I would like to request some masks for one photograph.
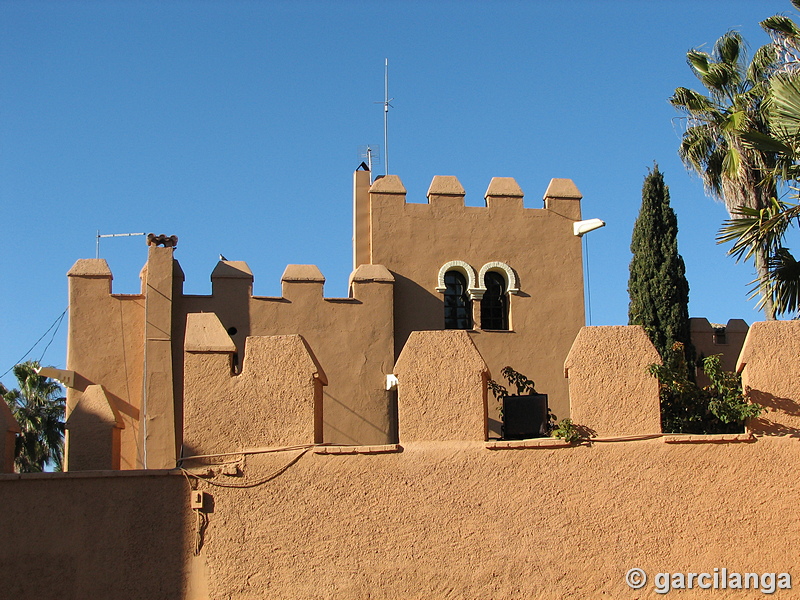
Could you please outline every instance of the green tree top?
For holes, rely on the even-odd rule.
[[[664,357],[676,341],[684,345],[688,365],[693,364],[695,352],[691,343],[688,312],[689,286],[685,276],[685,264],[677,249],[677,218],[670,204],[669,190],[656,164],[644,179],[641,208],[633,230],[631,246],[632,258],[629,269],[629,325],[642,325],[660,355]]]
[[[40,366],[36,361],[17,364],[13,369],[20,389],[8,390],[0,383],[0,393],[23,431],[16,439],[15,458],[15,466],[18,472],[35,472],[44,471],[45,465],[50,464],[58,471],[62,468],[65,402],[60,385],[54,380],[38,375],[36,369]]]

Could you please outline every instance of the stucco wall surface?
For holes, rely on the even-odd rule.
[[[729,319],[724,326],[724,336],[717,335],[715,327],[705,318],[689,318],[691,340],[695,348],[698,359],[714,355],[721,355],[721,363],[724,371],[736,371],[737,360],[749,328],[748,324],[743,319]],[[697,369],[698,383],[707,386],[710,382],[701,369]]]
[[[188,485],[180,474],[166,475],[162,472],[127,472],[83,474],[0,475],[0,598],[6,600],[156,599],[182,598],[189,585],[189,575],[186,568],[194,527],[194,516],[187,509]]]
[[[481,442],[419,442],[405,444],[401,453],[376,455],[323,455],[295,452],[247,457],[243,478],[219,477],[227,485],[264,480],[296,460],[288,469],[261,485],[244,490],[198,485],[214,498],[204,545],[210,598],[333,599],[497,599],[626,599],[658,597],[650,585],[636,593],[623,582],[626,571],[637,566],[653,577],[658,572],[711,572],[716,568],[742,572],[787,572],[800,577],[800,557],[796,551],[794,512],[798,490],[796,467],[798,440],[771,437],[751,443],[667,444],[660,440],[609,443],[561,449],[487,450]],[[751,598],[754,594],[735,590],[694,590],[676,592],[683,598]],[[783,591],[776,596],[791,599],[797,593]]]
[[[582,328],[577,336],[564,365],[564,373],[569,378],[570,416],[576,424],[587,426],[601,436],[614,436],[661,432],[659,389],[659,381],[648,373],[648,365],[661,362],[660,357],[641,326],[597,326]]]
[[[142,404],[145,322],[145,295],[111,295],[112,274],[104,259],[83,259],[77,261],[69,272],[69,323],[68,328],[67,369],[75,371],[75,388],[67,388],[67,417],[88,387],[93,384],[102,385],[108,398],[123,421],[125,427],[120,431],[121,443],[121,469],[135,469],[141,467],[140,412]]]
[[[766,411],[760,418],[748,422],[748,430],[772,434],[783,434],[800,435],[800,321],[770,321],[754,323],[750,328],[739,358],[738,367],[742,374],[742,384],[749,399],[765,407]]]
[[[444,329],[443,293],[437,291],[439,270],[448,262],[459,261],[467,264],[478,274],[484,265],[499,261],[509,266],[516,275],[519,293],[509,295],[510,330],[501,332],[472,330],[473,340],[496,379],[504,366],[510,366],[536,382],[537,391],[548,394],[551,408],[560,416],[569,414],[568,386],[562,375],[563,362],[578,331],[585,324],[581,240],[573,234],[573,222],[580,219],[580,194],[570,180],[568,188],[577,196],[567,199],[548,198],[550,208],[523,208],[522,191],[512,178],[495,178],[486,193],[486,206],[465,206],[465,192],[455,177],[434,177],[427,199],[408,197],[399,177],[391,175],[375,181],[369,193],[370,219],[370,258],[372,263],[384,265],[395,277],[394,293],[395,355],[399,355],[411,331]]]
[[[237,375],[232,374],[230,352],[192,352],[188,346],[185,356],[184,456],[238,451],[251,448],[321,442],[321,382],[315,382],[315,376],[324,379],[324,374],[315,363],[301,337],[297,335],[265,337],[249,337],[246,341],[242,372]]]
[[[390,421],[389,400],[384,389],[385,374],[392,372],[393,363],[392,300],[392,277],[385,268],[369,266],[357,269],[352,276],[352,298],[332,299],[323,297],[324,277],[314,265],[289,265],[282,280],[283,295],[279,298],[252,296],[252,275],[244,263],[221,263],[227,270],[216,269],[213,278],[213,294],[209,296],[182,296],[176,311],[184,323],[189,313],[215,312],[226,330],[235,329],[231,336],[242,359],[246,337],[301,334],[329,379],[323,393],[323,433],[325,441],[347,444],[384,444],[389,442],[393,425]],[[180,326],[173,339],[183,340],[183,325]]]
[[[399,436],[402,441],[435,440],[486,440],[486,381],[489,369],[466,331],[437,331],[412,332],[394,368],[398,379],[398,416]]]
[[[312,449],[246,456],[240,477],[217,475],[212,482],[192,480],[206,495],[201,563],[193,558],[196,516],[189,508],[185,478],[161,473],[0,475],[0,532],[0,599],[166,598],[267,599],[517,599],[656,598],[651,582],[639,593],[628,588],[623,579],[629,568],[642,568],[652,579],[657,572],[712,572],[716,568],[739,572],[800,574],[800,558],[795,547],[798,439],[767,436],[750,443],[667,444],[659,439],[553,449],[488,450],[483,442],[407,442],[399,453],[331,455]],[[670,593],[685,598],[760,598],[760,591],[694,589]],[[774,597],[796,598],[795,591],[778,591]]]

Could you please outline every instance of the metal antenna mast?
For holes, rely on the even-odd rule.
[[[100,234],[100,231],[98,229],[96,237],[96,258],[99,258],[100,248],[100,238],[120,237],[141,236],[147,235],[144,233],[133,233],[111,234]]]
[[[370,184],[374,179],[373,172],[373,164],[376,162],[380,162],[380,145],[363,145],[358,147],[358,157],[366,162],[367,167],[371,174],[370,177]]]
[[[388,91],[388,57],[385,60],[385,96],[383,104],[384,106],[384,153],[385,175],[389,175],[388,164],[388,111],[390,107],[394,107],[389,103],[394,98],[389,98]]]

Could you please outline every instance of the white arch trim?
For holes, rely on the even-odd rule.
[[[476,297],[474,292],[478,291],[476,285],[476,276],[474,268],[464,261],[456,260],[445,263],[439,270],[436,291],[442,294],[446,289],[445,280],[445,274],[449,271],[454,270],[460,272],[467,278],[468,288],[468,292],[471,299],[479,299],[482,295]]]
[[[484,293],[486,289],[485,282],[485,274],[490,271],[500,272],[505,279],[508,293],[511,294],[519,294],[520,291],[517,283],[516,276],[512,268],[506,264],[498,261],[495,261],[484,264],[481,268],[479,272],[478,280],[480,288]]]

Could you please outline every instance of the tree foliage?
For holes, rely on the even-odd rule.
[[[717,40],[710,54],[694,48],[687,53],[687,64],[706,90],[705,94],[682,87],[676,89],[669,102],[687,118],[679,152],[687,168],[699,174],[709,195],[724,202],[731,216],[736,219],[736,211],[743,207],[757,210],[765,207],[777,195],[774,175],[777,159],[775,151],[747,143],[744,136],[752,132],[763,135],[769,132],[763,108],[770,78],[778,61],[779,53],[776,44],[765,45],[756,51],[751,62],[747,62],[744,41],[738,32],[729,31]],[[759,281],[767,280],[768,249],[756,247],[753,254]],[[762,303],[767,319],[775,318],[771,299],[765,291]]]
[[[20,472],[42,472],[48,463],[57,470],[61,470],[63,450],[65,402],[60,385],[55,381],[37,374],[38,363],[34,361],[16,365],[13,370],[20,389],[7,390],[0,383],[0,392],[22,430],[16,439],[15,458],[15,468]]]
[[[676,215],[670,205],[669,191],[656,164],[644,180],[641,208],[633,229],[631,246],[632,258],[629,269],[629,325],[642,325],[662,358],[677,341],[685,347],[687,363],[692,364],[694,359],[694,350],[691,343],[688,312],[689,286],[686,278],[684,261],[678,252],[677,241],[678,228]]]
[[[783,15],[777,15],[761,21],[761,26],[772,38],[772,46],[776,49],[777,59],[770,74],[763,112],[768,128],[767,132],[750,131],[743,134],[745,141],[755,149],[775,153],[776,163],[769,177],[787,183],[789,196],[796,200],[800,197],[800,191],[796,185],[800,177],[800,29],[792,19]],[[758,210],[740,206],[720,230],[718,241],[734,243],[728,252],[738,259],[751,259],[759,249],[766,249],[766,272],[759,277],[751,296],[761,295],[761,304],[771,302],[777,315],[789,313],[797,316],[800,312],[800,266],[784,243],[788,227],[800,224],[800,205],[774,196],[768,205]],[[794,8],[800,8],[800,2],[793,0]]]
[[[702,367],[711,384],[702,388],[689,378],[683,347],[677,342],[664,356],[663,365],[653,364],[649,366],[650,373],[659,379],[660,389],[662,431],[666,433],[689,433],[702,434],[725,433],[739,433],[743,431],[744,423],[748,418],[756,418],[765,410],[760,405],[748,402],[743,394],[740,375],[736,373],[723,371],[719,354],[704,358]]]

